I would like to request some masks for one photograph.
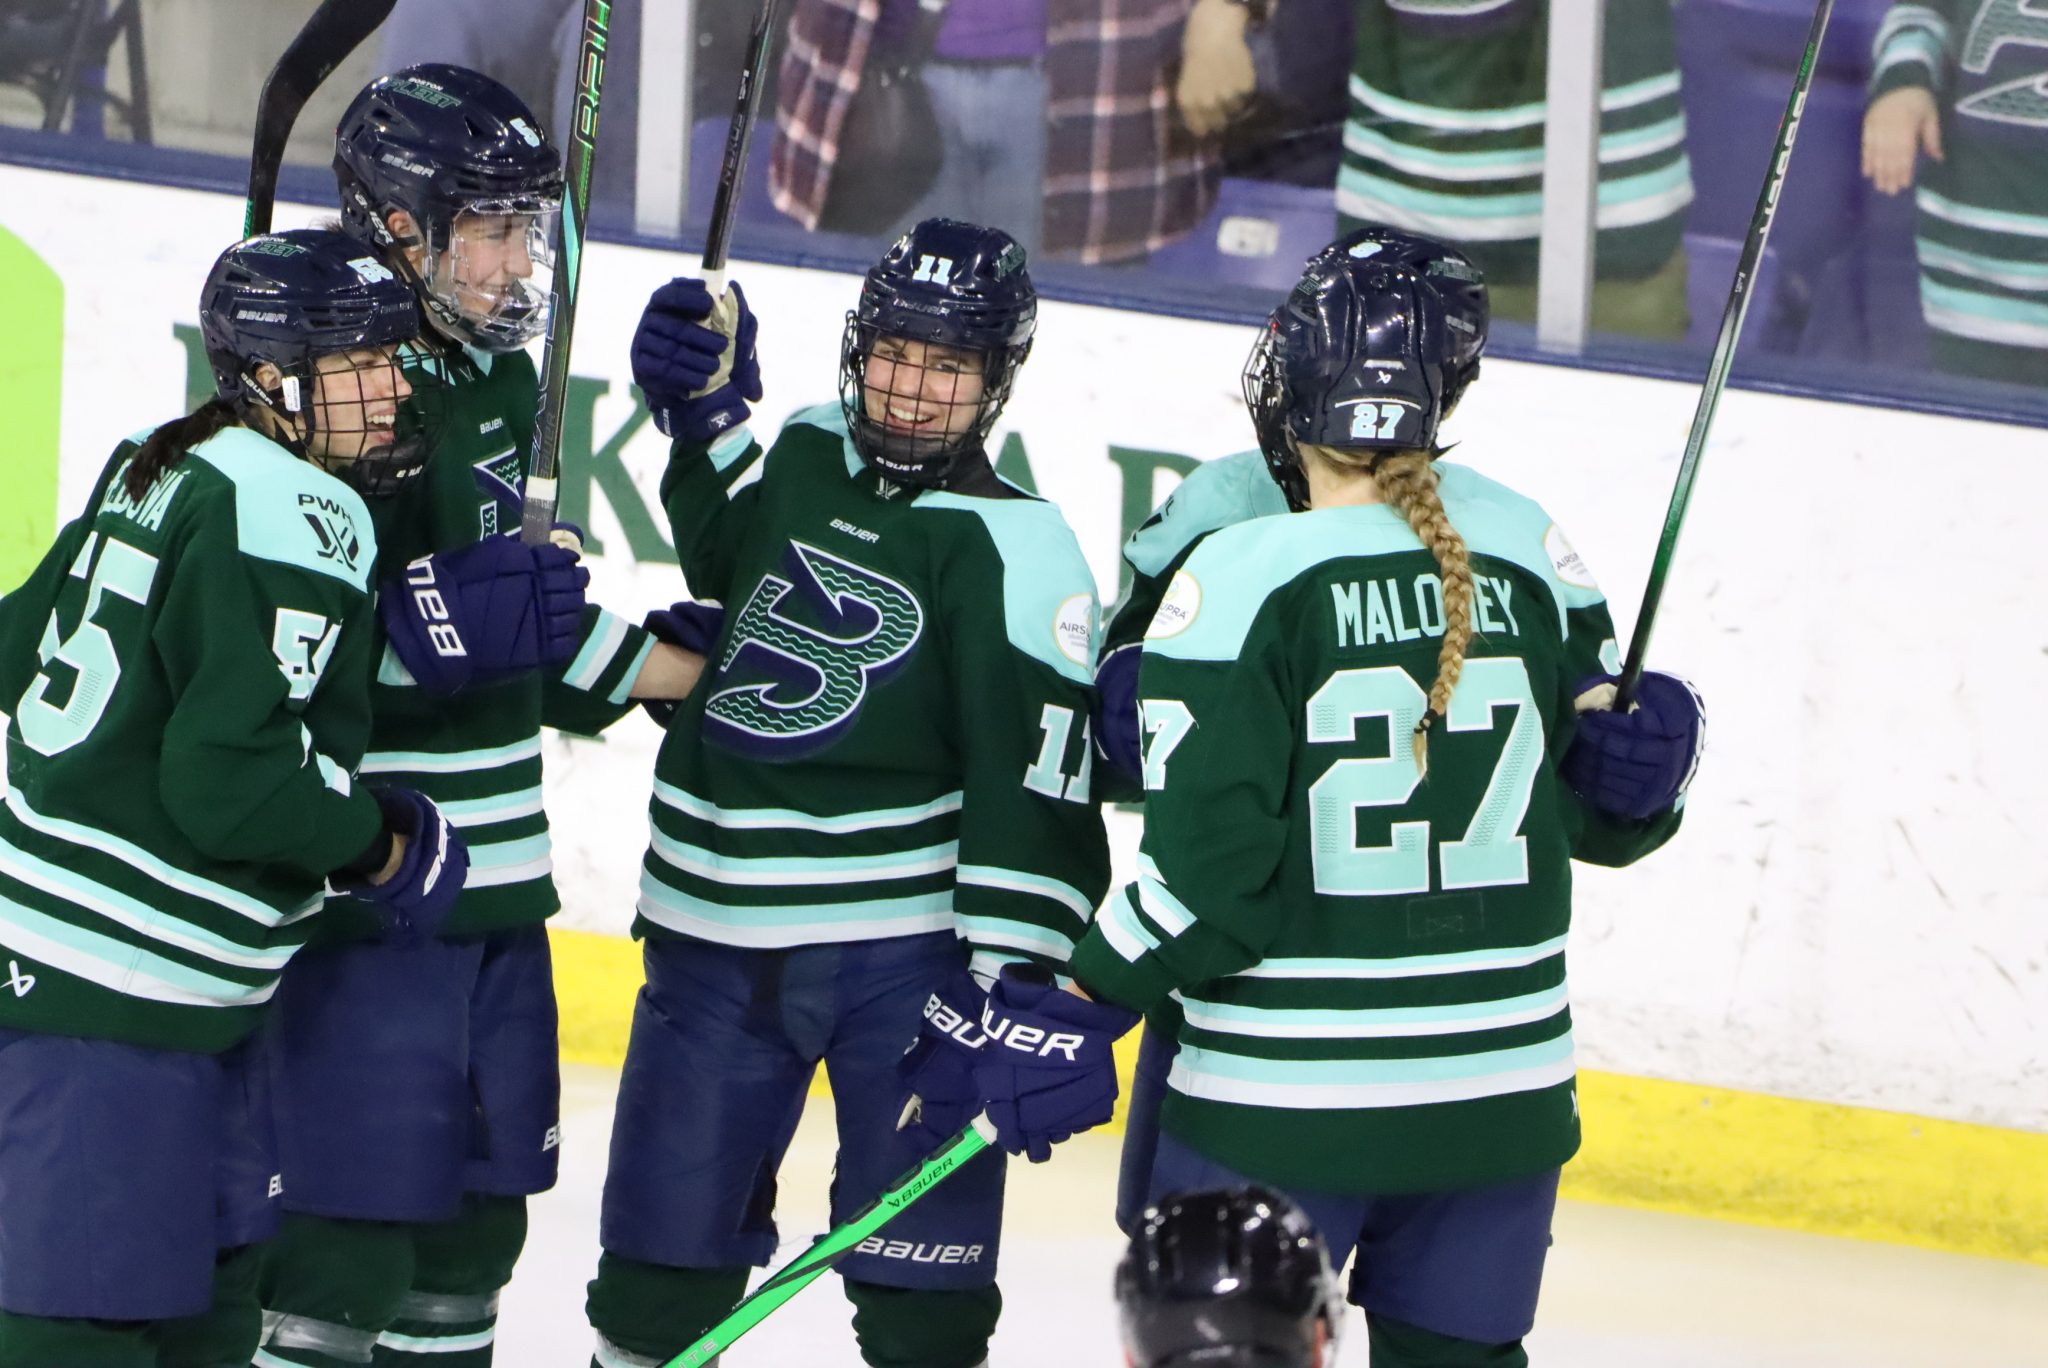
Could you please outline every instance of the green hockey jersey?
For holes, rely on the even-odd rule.
[[[382,826],[377,804],[350,779],[368,738],[372,626],[367,584],[377,547],[364,503],[343,484],[246,428],[230,427],[200,444],[133,500],[119,478],[147,433],[121,445],[96,483],[84,516],[68,525],[26,583],[0,601],[0,698],[9,712],[7,789],[0,815],[0,950],[10,974],[0,993],[0,1027],[119,1039],[161,1048],[219,1051],[246,1037],[322,903],[325,877],[366,851]]]
[[[1431,0],[1426,5],[1365,0],[1356,6],[1356,44],[1336,203],[1346,232],[1363,222],[1397,226],[1454,242],[1466,251],[1495,285],[1534,281],[1542,208],[1542,171],[1547,102],[1548,0]],[[1658,270],[1679,246],[1686,209],[1693,197],[1670,0],[1610,0],[1605,24],[1600,119],[1596,263],[1601,278],[1636,279]]]
[[[680,709],[660,752],[636,932],[766,948],[954,931],[970,945],[974,971],[991,977],[1005,961],[1028,959],[1061,969],[1108,885],[1106,838],[1090,789],[1089,699],[1098,611],[1092,574],[1055,506],[1004,486],[994,497],[907,489],[882,482],[859,461],[836,403],[797,414],[766,453],[742,428],[707,448],[677,442],[661,490],[691,592],[724,603],[727,617],[706,677]]]
[[[2006,379],[2048,383],[2048,12],[2010,0],[1935,0],[1931,3],[1895,4],[1887,13],[1874,44],[1872,98],[1909,85],[1932,90],[1942,111],[1943,160],[1920,159],[1915,190],[1922,312],[1930,328],[1956,337],[2024,349]]]
[[[559,907],[542,792],[541,727],[593,735],[632,708],[628,693],[654,643],[644,630],[593,606],[586,609],[581,650],[565,667],[437,697],[422,690],[386,646],[372,692],[373,736],[360,773],[367,779],[414,788],[428,795],[463,833],[471,861],[463,895],[442,934],[455,938],[543,920]],[[523,351],[499,356],[472,350],[429,361],[415,357],[410,373],[431,365],[441,403],[439,443],[422,474],[399,495],[371,503],[381,549],[378,579],[396,577],[411,560],[517,530],[517,512],[538,394],[535,366]],[[360,937],[375,934],[374,920],[344,899],[322,934]]]
[[[1570,911],[1570,857],[1625,864],[1669,838],[1679,814],[1640,824],[1599,818],[1562,785],[1553,766],[1572,736],[1574,685],[1618,664],[1607,605],[1577,555],[1537,505],[1463,467],[1443,465],[1441,490],[1450,519],[1469,543],[1478,587],[1474,638],[1446,719],[1431,734],[1428,777],[1420,776],[1409,743],[1435,673],[1445,616],[1436,563],[1399,515],[1383,504],[1260,518],[1210,533],[1186,560],[1151,622],[1141,674],[1147,813],[1137,881],[1111,898],[1073,958],[1074,975],[1093,992],[1148,1012],[1176,1002],[1182,1018],[1162,1127],[1223,1164],[1279,1185],[1346,1193],[1426,1191],[1503,1181],[1563,1163],[1579,1142],[1564,951]]]

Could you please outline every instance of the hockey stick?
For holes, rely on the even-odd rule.
[[[581,260],[591,196],[601,96],[607,52],[612,0],[585,0],[568,146],[566,184],[560,216],[542,366],[542,382],[523,501],[522,542],[533,547],[549,543],[558,503],[558,471]]]
[[[1835,0],[1820,0],[1788,104],[1779,128],[1774,152],[1747,234],[1671,498],[1626,661],[1618,683],[1614,707],[1624,712],[1633,700],[1640,678],[1655,618],[1690,499],[1710,427],[1732,363],[1733,352],[1749,306],[1756,273],[1775,212],[1819,52]]]
[[[707,288],[715,299],[726,293],[726,267],[753,130],[758,117],[764,75],[778,0],[763,0],[750,37],[725,146],[702,258],[703,275]]]
[[[289,134],[308,99],[332,71],[390,14],[397,0],[324,0],[291,42],[266,79],[258,102],[243,237],[267,233],[271,227],[277,181]]]
[[[801,1255],[770,1276],[736,1306],[732,1312],[681,1353],[667,1361],[662,1368],[701,1368],[820,1276],[838,1264],[866,1238],[994,1142],[994,1126],[982,1113],[896,1184],[849,1221],[820,1237]]]

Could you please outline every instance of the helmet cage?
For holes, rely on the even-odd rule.
[[[950,482],[968,457],[983,448],[1010,396],[1014,380],[1030,350],[1030,341],[987,348],[964,347],[931,336],[935,329],[901,331],[867,320],[860,309],[847,313],[839,367],[841,405],[851,439],[862,460],[884,477],[916,488],[942,488]],[[897,361],[891,369],[897,384],[909,373],[917,377],[909,387],[875,391],[868,378],[868,362],[884,336],[923,343],[980,359],[981,390],[973,423],[959,434],[921,435],[900,431],[870,416],[867,403],[876,394],[886,406],[891,397],[927,404],[924,376],[931,367]],[[958,405],[946,399],[948,409]]]

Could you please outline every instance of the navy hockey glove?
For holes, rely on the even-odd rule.
[[[715,646],[724,622],[725,610],[721,604],[685,600],[675,603],[671,608],[649,612],[642,625],[657,641],[709,658]],[[679,700],[660,698],[639,699],[642,708],[657,724],[666,729],[674,717]]]
[[[897,1065],[905,1091],[905,1101],[897,1129],[917,1136],[931,1149],[952,1138],[981,1110],[981,1096],[974,1077],[974,1064],[986,1039],[979,1024],[989,997],[972,975],[963,969],[929,994],[920,1031]]]
[[[1143,733],[1138,696],[1139,669],[1142,657],[1141,647],[1135,643],[1116,649],[1102,658],[1095,677],[1098,711],[1094,721],[1094,733],[1102,757],[1135,784],[1143,785],[1142,739]]]
[[[386,835],[375,848],[378,868],[389,858],[389,836],[403,835],[408,843],[395,873],[381,884],[370,884],[371,872],[336,876],[333,881],[336,890],[377,906],[387,941],[408,945],[431,939],[445,922],[464,886],[470,859],[462,836],[428,798],[414,790],[394,786],[370,789],[384,817]]]
[[[721,309],[702,280],[678,277],[655,291],[645,308],[630,349],[632,372],[658,429],[667,436],[704,444],[745,422],[751,412],[747,402],[761,400],[762,388],[755,344],[757,325],[738,284],[730,284],[731,300],[724,318],[714,319]]]
[[[1048,1160],[1053,1145],[1111,1119],[1118,1090],[1112,1044],[1140,1020],[1138,1014],[1110,1003],[1093,1001],[1055,986],[1041,969],[1013,964],[1006,966],[991,995],[981,1023],[987,1037],[974,1066],[976,1082],[1000,1146],[1010,1154],[1025,1154],[1033,1163]]]
[[[1612,711],[1612,686],[1619,676],[1603,675],[1583,680],[1576,692],[1578,700],[1577,732],[1558,767],[1565,782],[1594,808],[1613,816],[1641,821],[1670,809],[1685,791],[1695,774],[1704,742],[1704,704],[1690,683],[1673,675],[1645,671],[1633,707],[1626,714]]]
[[[394,654],[419,684],[432,694],[451,694],[473,683],[486,683],[570,659],[578,648],[589,571],[579,563],[578,553],[562,545],[526,546],[514,535],[491,536],[471,545],[419,558],[379,587],[378,612]],[[563,532],[575,532],[566,524],[556,524]]]

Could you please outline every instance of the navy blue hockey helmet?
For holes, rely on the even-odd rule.
[[[1409,264],[1383,260],[1371,242],[1344,249],[1332,247],[1311,260],[1288,299],[1269,317],[1242,374],[1244,396],[1273,478],[1296,510],[1308,505],[1301,446],[1393,450],[1432,450],[1456,370],[1444,298],[1430,277]]]
[[[842,406],[855,447],[869,466],[898,483],[922,487],[945,486],[967,456],[980,450],[1010,394],[1016,374],[1029,352],[1035,329],[1036,295],[1022,246],[1000,229],[935,217],[922,222],[895,243],[866,276],[857,307],[847,315],[839,372]],[[871,384],[870,364],[879,346],[890,363],[885,381]],[[959,373],[979,361],[978,391]]]
[[[1391,226],[1368,224],[1341,237],[1305,264],[1304,275],[1326,259],[1372,260],[1408,267],[1424,277],[1435,289],[1444,307],[1445,375],[1443,409],[1447,415],[1465,389],[1477,375],[1489,335],[1491,307],[1481,271],[1457,248],[1441,241]]]
[[[429,62],[372,80],[352,101],[338,125],[335,161],[344,229],[383,253],[387,262],[414,275],[437,326],[458,340],[492,351],[511,351],[533,340],[546,326],[553,235],[564,188],[561,156],[530,109],[512,91],[486,75],[459,66]],[[405,210],[422,233],[400,242],[387,223],[393,210]],[[404,257],[404,248],[423,250],[425,262],[416,273]]]
[[[1172,1195],[1143,1214],[1115,1277],[1125,1348],[1132,1368],[1319,1368],[1341,1325],[1341,1300],[1324,1244],[1305,1214],[1285,1196],[1260,1186]]]
[[[358,366],[353,402],[333,403],[323,425],[316,381],[320,357],[411,342],[420,332],[421,316],[415,292],[361,243],[339,231],[303,229],[249,238],[225,250],[209,273],[200,298],[201,332],[220,400],[242,411],[254,406],[273,409],[301,434],[285,443],[367,494],[387,493],[419,470],[426,458],[425,432],[390,415],[388,422],[369,414],[359,397],[375,388],[387,397],[406,388],[392,376],[377,385]],[[279,379],[267,387],[257,376],[265,362],[277,368]],[[397,358],[374,363],[397,371]]]

